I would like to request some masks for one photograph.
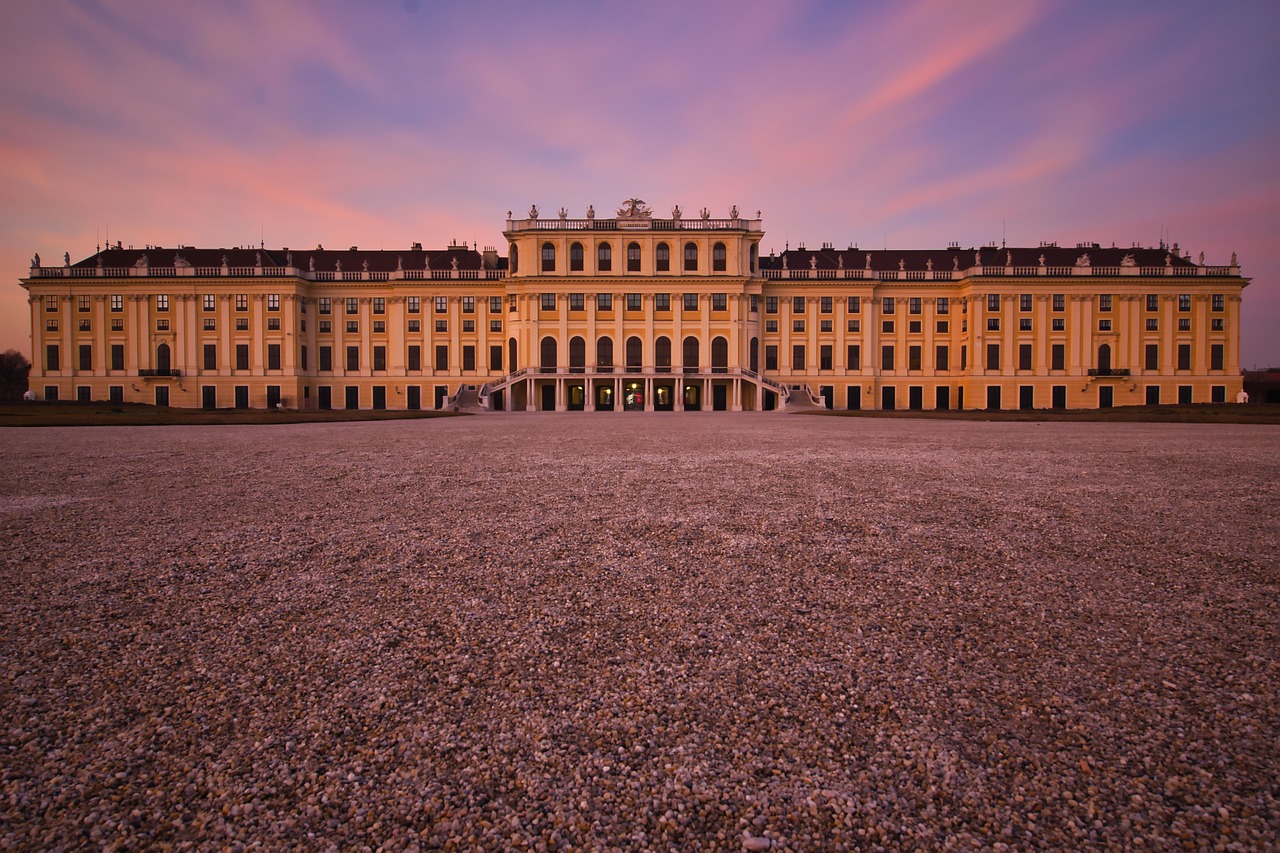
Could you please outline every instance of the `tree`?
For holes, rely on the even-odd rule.
[[[15,402],[20,400],[28,387],[28,376],[31,369],[31,364],[23,354],[11,348],[0,355],[0,402]]]

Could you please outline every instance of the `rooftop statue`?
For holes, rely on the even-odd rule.
[[[536,204],[531,206],[529,213],[529,219],[536,220],[539,214]]]
[[[568,212],[566,208],[563,207],[558,210],[558,218],[563,221],[567,219],[568,216]]]
[[[736,205],[732,205],[730,211],[730,219],[739,219],[739,211]]]
[[[682,212],[680,207],[677,203],[672,210],[672,220],[680,220],[682,216]]]
[[[595,216],[594,206],[589,204],[587,211],[587,220],[594,220]]]
[[[647,206],[643,200],[636,198],[631,198],[624,201],[622,205],[617,212],[617,216],[621,218],[633,218],[652,217],[652,210]]]
[[[1087,253],[1078,258],[1076,265],[1078,267],[1091,267],[1091,261]]]
[[[1122,267],[1135,267],[1137,264],[1133,254],[1126,254],[1122,259],[1120,265]]]

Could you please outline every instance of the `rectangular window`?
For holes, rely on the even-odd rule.
[[[908,332],[912,334],[919,334],[922,330],[922,322],[918,320],[909,321]]]
[[[1019,318],[1019,331],[1032,331],[1032,318]]]
[[[774,319],[766,319],[765,324],[765,329],[766,333],[776,333],[778,330],[778,320]]]
[[[1033,348],[1031,344],[1019,344],[1019,357],[1018,370],[1031,370],[1032,366]]]
[[[585,310],[585,294],[581,293],[568,293],[569,311],[581,311]]]
[[[861,370],[860,345],[855,344],[847,346],[847,370]]]
[[[321,320],[319,323],[319,332],[324,333],[332,333],[332,322],[328,320]]]
[[[987,331],[999,331],[1000,327],[1000,319],[997,317],[991,317],[987,319]]]
[[[861,305],[861,297],[857,296],[849,296],[846,301],[847,303],[847,313],[860,313]]]
[[[435,347],[435,370],[442,371],[448,370],[448,347],[443,345],[439,345]]]
[[[806,301],[804,297],[800,296],[796,296],[792,298],[792,314],[804,314],[806,311]]]
[[[408,332],[413,333],[420,333],[421,329],[421,321],[417,319],[410,319],[408,322]]]
[[[272,317],[267,319],[267,326],[268,330],[273,330],[277,331],[281,329],[280,318],[278,317]]]
[[[886,334],[890,334],[894,332],[895,328],[893,320],[882,320],[882,333]]]
[[[461,300],[462,306],[462,313],[467,314],[474,314],[476,309],[475,298],[474,296],[463,296]]]
[[[918,345],[913,345],[908,347],[908,370],[920,370],[922,359],[922,347]]]
[[[890,371],[894,369],[894,365],[895,349],[893,345],[882,346],[881,359],[881,370]]]
[[[434,331],[437,333],[447,333],[448,329],[448,321],[439,319],[434,321]]]
[[[359,299],[354,297],[345,299],[345,313],[349,315],[359,314]]]
[[[267,299],[267,305],[268,311],[280,311],[280,294],[268,294]]]
[[[125,369],[125,348],[123,344],[112,344],[110,352],[111,362],[111,370],[117,371],[121,371]]]
[[[502,371],[503,350],[501,345],[491,345],[489,348],[489,369],[492,371]]]
[[[346,332],[353,334],[358,333],[359,329],[359,322],[356,320],[346,321],[345,328]]]
[[[937,315],[949,315],[949,297],[937,297],[935,309]]]
[[[421,345],[410,345],[408,348],[407,369],[411,371],[420,371],[422,366],[421,349]]]
[[[1211,344],[1210,370],[1224,370],[1225,354],[1224,345],[1220,344]]]
[[[378,333],[386,333],[386,320],[373,320],[373,332]],[[272,327],[269,320],[269,329],[272,328],[279,328],[278,324]]]
[[[416,314],[420,313],[421,307],[421,301],[419,296],[409,296],[407,299],[407,312],[411,314]]]
[[[386,347],[383,345],[377,345],[373,347],[373,370],[378,371],[386,371]]]
[[[936,322],[936,332],[939,334],[947,334],[949,331],[949,321],[941,320]]]
[[[112,294],[110,298],[110,310],[113,312],[123,312],[123,296],[120,294]]]
[[[56,332],[59,328],[59,322],[57,318],[48,318],[46,321],[46,332]]]
[[[1144,352],[1144,370],[1151,371],[1155,371],[1159,370],[1159,344],[1146,344]]]
[[[774,371],[778,370],[778,346],[771,344],[765,346],[765,369]]]
[[[556,294],[552,293],[540,293],[540,310],[545,311],[556,311]]]
[[[1065,318],[1052,318],[1052,331],[1065,331]]]
[[[935,368],[939,371],[945,371],[949,370],[949,347],[945,345],[938,345],[935,351]]]
[[[372,308],[373,314],[378,315],[382,315],[386,313],[386,301],[384,297],[374,297],[372,303],[373,307]]]
[[[79,320],[78,325],[78,330],[84,332],[91,331],[91,322],[88,318]]]
[[[212,312],[216,310],[216,297],[212,294],[204,294],[202,297],[202,307],[204,312]]]
[[[987,355],[986,362],[986,369],[995,371],[1000,369],[1000,344],[988,344],[986,351]]]
[[[78,348],[78,369],[81,371],[90,371],[93,369],[92,348],[92,344],[81,344]]]
[[[805,345],[801,344],[793,345],[792,366],[792,370],[806,370],[806,350]]]
[[[58,310],[58,297],[50,295],[45,297],[45,310],[49,313],[56,313]]]
[[[1156,294],[1147,294],[1145,298],[1145,304],[1147,312],[1155,312],[1159,310],[1159,296]]]
[[[1177,351],[1177,370],[1191,370],[1191,348],[1190,344],[1179,344]]]
[[[883,314],[889,315],[895,313],[895,299],[892,297],[883,297],[881,309]]]
[[[203,369],[207,371],[215,371],[217,368],[217,349],[216,344],[203,344]]]
[[[727,310],[727,294],[723,293],[711,293],[711,311],[723,311]]]
[[[820,348],[820,359],[819,370],[833,370],[833,349],[831,345],[822,345]]]
[[[1225,322],[1223,318],[1211,318],[1211,331],[1223,331],[1225,328]]]
[[[1178,323],[1178,331],[1191,331],[1191,322],[1190,318],[1179,318]]]
[[[759,311],[759,296],[754,294],[749,297],[749,312],[756,315]]]
[[[1223,294],[1213,294],[1211,298],[1211,310],[1215,312],[1221,312],[1225,310],[1225,298]]]
[[[248,294],[235,294],[235,310],[241,312],[248,311]]]
[[[833,321],[829,319],[824,319],[820,321],[820,331],[826,333],[833,332]]]
[[[509,313],[515,313],[518,309],[518,298],[516,294],[508,294],[508,305],[507,309]]]
[[[447,313],[448,309],[448,301],[446,296],[438,296],[434,298],[434,313],[441,314]]]
[[[997,312],[1000,311],[1000,294],[987,294],[987,311]]]
[[[332,310],[331,303],[331,299],[328,297],[320,297],[318,301],[318,313],[322,315],[330,315]]]
[[[346,370],[351,371],[355,371],[359,370],[359,346],[346,346]]]
[[[1051,348],[1051,370],[1065,370],[1065,344],[1053,344]]]
[[[1110,312],[1112,309],[1112,296],[1109,294],[1099,294],[1099,312]]]
[[[157,331],[168,331],[170,327],[168,319],[157,319]]]
[[[908,301],[909,305],[909,314],[918,315],[922,313],[922,299],[919,297],[910,297]]]
[[[499,319],[491,319],[489,322],[489,332],[501,332],[503,329],[503,321]]]
[[[1099,331],[1111,331],[1112,325],[1112,321],[1109,319],[1100,319],[1099,322]]]
[[[91,310],[91,297],[87,295],[80,295],[78,298],[78,311],[81,313],[89,313]]]
[[[1147,318],[1145,322],[1145,327],[1146,331],[1158,331],[1159,325],[1158,318]]]
[[[236,370],[249,370],[249,344],[236,344]]]
[[[160,294],[156,296],[156,310],[160,312],[165,312],[169,311],[169,296],[164,294]]]
[[[778,313],[779,307],[779,301],[777,296],[766,296],[765,303],[765,314],[774,314]]]
[[[1019,310],[1023,312],[1028,312],[1032,310],[1032,294],[1019,294]]]
[[[825,314],[829,314],[833,313],[833,298],[829,296],[824,296],[820,298],[820,313]]]
[[[851,319],[847,321],[847,331],[851,333],[860,333],[860,320],[856,319]]]
[[[1191,309],[1191,294],[1178,294],[1178,308],[1179,312],[1189,312]]]
[[[612,294],[606,293],[597,294],[597,311],[606,312],[612,311]]]
[[[655,311],[668,312],[671,310],[671,298],[669,293],[656,293],[654,296]]]
[[[489,299],[489,307],[488,309],[491,314],[501,314],[501,296],[491,296]]]
[[[465,371],[474,371],[476,368],[476,350],[474,345],[464,345],[462,352],[462,369]]]
[[[626,311],[638,311],[642,310],[642,295],[639,293],[626,293]]]
[[[462,330],[464,333],[475,332],[475,321],[472,319],[464,319],[462,322]]]
[[[805,319],[793,319],[793,332],[805,332]]]
[[[1052,294],[1052,310],[1056,312],[1061,312],[1065,310],[1065,294]]]
[[[272,370],[281,370],[281,344],[268,344],[267,351],[267,369]]]
[[[696,293],[686,293],[682,294],[683,311],[697,311],[699,307],[699,295]],[[775,311],[776,314],[776,297],[774,297]]]
[[[332,347],[327,345],[322,345],[319,349],[319,358],[318,369],[321,371],[331,371],[333,368],[332,353]]]
[[[967,369],[967,345],[962,345],[960,355],[960,369],[963,370]]]

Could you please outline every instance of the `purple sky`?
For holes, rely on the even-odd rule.
[[[1280,225],[1280,3],[973,2],[575,3],[296,2],[46,2],[11,3],[0,15],[0,103],[0,263],[12,277],[0,290],[0,347],[31,351],[25,292],[16,283],[36,251],[47,264],[90,256],[99,240],[138,245],[386,247],[443,247],[451,239],[499,246],[506,211],[611,210],[629,196],[643,197],[664,217],[670,208],[763,211],[766,251],[792,243],[929,248],[1000,241],[1155,245],[1162,236],[1219,265],[1235,251],[1253,284],[1246,290],[1242,364],[1280,366],[1280,295],[1267,265]]]

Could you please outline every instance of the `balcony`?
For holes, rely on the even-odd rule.
[[[177,368],[143,368],[138,371],[139,377],[181,377],[181,370]]]
[[[1128,377],[1130,374],[1130,370],[1126,368],[1092,368],[1087,371],[1088,375],[1094,377]]]

